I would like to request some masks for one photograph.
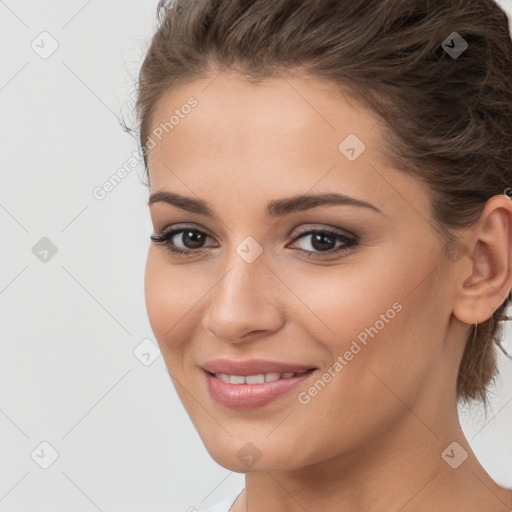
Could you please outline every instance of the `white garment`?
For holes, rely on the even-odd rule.
[[[206,509],[198,512],[229,512],[229,510],[238,497],[243,491],[244,487],[242,486],[234,491],[219,502]]]

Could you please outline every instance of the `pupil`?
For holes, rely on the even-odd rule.
[[[333,244],[334,244],[333,237],[327,234],[323,234],[315,233],[313,235],[312,246],[317,250],[327,249],[327,250],[332,248]],[[330,247],[326,247],[325,245],[326,244]],[[318,244],[319,241],[319,246]]]
[[[203,237],[202,233],[195,231],[187,231],[183,233],[183,237],[188,239],[191,240],[190,244],[183,240],[184,244],[187,246],[191,245],[192,246],[188,248],[197,248],[201,246],[202,241]]]

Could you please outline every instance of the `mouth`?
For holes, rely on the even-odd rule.
[[[218,359],[207,361],[199,366],[204,370],[214,375],[226,374],[230,376],[252,376],[264,375],[272,373],[285,374],[295,373],[300,374],[309,370],[314,369],[313,365],[279,361],[275,361],[266,359],[257,359],[239,360],[231,358],[218,358]]]
[[[318,368],[311,368],[297,372],[271,372],[248,375],[240,375],[221,373],[214,373],[203,369],[209,394],[214,401],[223,406],[230,409],[252,409],[262,407],[280,397],[284,399],[293,396],[290,392],[301,385],[303,385],[317,373]]]
[[[246,384],[252,385],[257,384],[263,384],[269,382],[274,382],[280,380],[294,378],[316,370],[318,368],[311,368],[298,372],[282,372],[284,373],[274,372],[262,373],[251,375],[236,375],[224,373],[216,373],[205,371],[208,374],[226,383],[235,385]]]

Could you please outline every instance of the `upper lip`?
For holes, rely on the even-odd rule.
[[[292,372],[297,373],[316,368],[314,366],[259,359],[254,359],[243,361],[238,361],[230,359],[216,359],[200,365],[203,369],[211,373],[221,373],[240,376],[255,375],[274,372],[281,373]]]

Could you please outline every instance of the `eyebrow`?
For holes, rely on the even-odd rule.
[[[320,194],[299,195],[280,199],[275,199],[268,202],[266,208],[266,215],[274,217],[281,216],[322,206],[337,205],[344,205],[368,208],[382,214],[382,211],[371,203],[339,193],[324,193]],[[209,203],[202,200],[184,196],[174,192],[160,190],[150,195],[147,205],[162,202],[175,206],[186,211],[210,217],[214,217],[214,212]]]

